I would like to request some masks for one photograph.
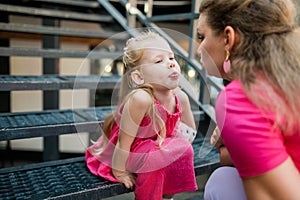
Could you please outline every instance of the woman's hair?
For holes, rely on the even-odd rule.
[[[230,76],[234,79],[240,80],[246,93],[253,101],[256,105],[265,110],[270,110],[276,113],[277,118],[276,121],[277,125],[284,132],[290,132],[295,123],[300,123],[300,102],[297,97],[300,91],[300,33],[296,21],[296,13],[295,6],[291,0],[203,0],[200,6],[200,14],[206,15],[206,22],[212,29],[215,35],[223,34],[226,26],[231,26],[238,33],[239,39],[230,52],[231,67]]]
[[[151,96],[153,100],[149,111],[149,115],[152,121],[152,124],[158,136],[158,144],[160,148],[163,141],[166,136],[166,131],[164,122],[160,116],[157,112],[155,108],[155,100],[151,84],[136,85],[131,78],[131,71],[139,70],[139,66],[146,46],[148,41],[153,40],[160,40],[165,41],[161,36],[156,33],[152,31],[147,31],[141,33],[134,38],[130,38],[126,43],[126,47],[124,49],[123,62],[124,66],[122,79],[119,97],[119,104],[122,105],[139,89],[141,89],[145,91]],[[99,145],[96,146],[100,149],[94,149],[92,153],[97,154],[101,153],[103,147],[107,142],[112,130],[114,124],[116,120],[116,112],[114,112],[106,117],[102,126],[102,129],[105,135]]]

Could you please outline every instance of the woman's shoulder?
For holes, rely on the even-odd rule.
[[[225,113],[227,117],[231,114],[236,115],[234,114],[238,114],[238,117],[241,117],[241,113],[248,114],[252,113],[260,114],[261,110],[250,100],[244,91],[242,85],[238,80],[234,80],[225,87],[219,94],[216,101],[215,107],[217,115],[225,115]]]
[[[240,81],[236,80],[233,80],[227,85],[226,86],[220,93],[218,98],[221,99],[226,99],[227,103],[232,102],[230,101],[234,102],[239,101],[237,102],[245,101],[249,101],[249,100],[246,94],[243,89],[243,87]]]
[[[229,91],[233,90],[238,91],[238,90],[242,90],[242,85],[240,81],[238,80],[233,80],[225,86],[225,91],[226,91],[230,90]]]

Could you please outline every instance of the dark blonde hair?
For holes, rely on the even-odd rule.
[[[156,33],[152,31],[147,31],[139,34],[137,37],[129,39],[126,43],[126,47],[124,49],[123,61],[124,67],[121,85],[119,99],[119,104],[122,105],[136,92],[140,89],[144,90],[151,96],[153,100],[149,111],[149,115],[152,120],[152,123],[156,132],[158,136],[158,144],[160,148],[163,141],[166,136],[166,132],[165,123],[157,112],[155,106],[155,100],[151,84],[135,85],[131,79],[131,73],[135,70],[139,70],[140,62],[144,52],[145,46],[145,42],[149,40],[160,40],[165,41],[161,36]],[[106,117],[103,124],[102,129],[105,135],[102,140],[100,145],[98,145],[99,149],[94,149],[92,153],[97,154],[101,153],[103,147],[107,142],[112,130],[114,124],[116,120],[115,118],[116,112],[114,112]]]
[[[206,22],[212,29],[214,34],[218,35],[223,33],[226,26],[232,26],[239,36],[239,41],[235,44],[230,53],[231,67],[230,76],[234,79],[240,80],[246,93],[253,102],[259,107],[265,110],[270,110],[276,113],[276,124],[284,132],[290,132],[296,123],[300,123],[300,102],[298,98],[300,90],[300,42],[300,33],[296,21],[296,13],[295,6],[291,0],[203,0],[200,6],[200,14],[206,15]]]

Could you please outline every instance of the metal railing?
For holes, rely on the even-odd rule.
[[[142,12],[135,6],[137,2],[132,3],[132,0],[129,1],[125,0],[119,0],[119,3],[126,8],[126,16],[130,16],[134,15],[139,22],[143,25],[150,29],[155,31],[167,40],[177,55],[178,54],[187,64],[187,65],[193,68],[197,74],[199,78],[199,90],[198,99],[192,94],[187,90],[184,89],[192,100],[215,122],[215,116],[213,106],[213,101],[207,99],[211,99],[210,92],[210,88],[214,88],[214,91],[218,92],[223,89],[223,85],[211,77],[207,76],[206,75],[205,71],[201,65],[194,57],[195,57],[193,52],[195,43],[194,38],[195,29],[194,25],[194,21],[199,17],[199,13],[195,13],[196,1],[194,0],[191,1],[191,13],[184,13],[164,15],[154,16],[147,16]],[[175,18],[185,18],[190,20],[189,29],[189,53],[185,50],[169,35],[161,28],[154,23],[153,21],[177,19]],[[138,32],[134,27],[128,26],[128,19],[121,14],[108,0],[98,0],[99,4],[101,4],[112,16],[127,32],[133,36],[137,36]]]

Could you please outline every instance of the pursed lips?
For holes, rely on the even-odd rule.
[[[169,78],[174,79],[178,79],[180,74],[177,72],[172,72],[169,76]]]

